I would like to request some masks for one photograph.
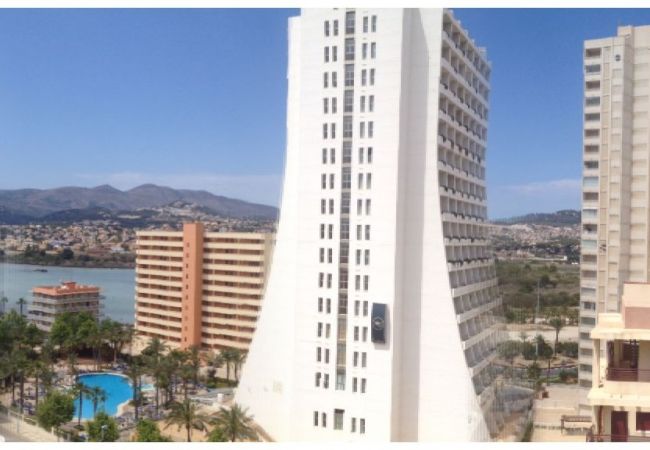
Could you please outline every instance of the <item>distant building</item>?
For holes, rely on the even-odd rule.
[[[165,341],[173,348],[197,346],[207,349],[235,348],[247,351],[255,328],[262,298],[273,239],[273,234],[234,232],[230,233],[206,232],[202,223],[186,223],[181,231],[150,230],[137,232],[136,269],[136,304],[135,329],[139,338],[136,344],[136,352],[152,337],[157,337]]]
[[[32,322],[39,328],[47,332],[50,331],[56,317],[61,314],[67,312],[87,312],[96,317],[99,317],[101,306],[101,301],[100,288],[96,286],[84,285],[80,285],[73,281],[67,281],[58,286],[39,286],[32,289],[32,301],[28,311],[28,319]]]
[[[592,409],[594,425],[594,434],[591,438],[596,441],[650,441],[650,301],[650,283],[626,283],[624,286],[621,312],[613,313],[599,313],[596,327],[592,329],[590,334],[593,341],[593,372],[592,387],[589,392],[588,399]]]
[[[581,256],[579,383],[586,393],[592,384],[592,345],[589,332],[597,323],[598,313],[617,313],[621,311],[620,301],[624,282],[650,282],[650,229],[648,225],[650,210],[650,191],[648,184],[650,157],[650,135],[648,131],[648,115],[650,108],[648,101],[650,75],[648,49],[650,45],[650,26],[620,26],[616,36],[585,41],[583,54],[584,62],[584,106]],[[580,405],[589,408],[585,395]]]

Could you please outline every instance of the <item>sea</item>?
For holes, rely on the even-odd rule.
[[[30,302],[32,287],[46,285],[57,285],[64,281],[74,281],[80,284],[94,285],[101,288],[103,308],[103,317],[130,324],[134,323],[135,305],[135,271],[131,269],[79,268],[48,266],[41,266],[5,263],[0,263],[0,297],[5,296],[10,300],[5,306],[6,310],[19,308],[16,302],[21,297]]]

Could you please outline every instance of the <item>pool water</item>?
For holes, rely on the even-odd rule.
[[[102,402],[98,403],[97,412],[103,411],[110,416],[116,416],[119,405],[132,399],[133,391],[132,387],[127,377],[115,374],[87,374],[79,376],[79,382],[90,388],[97,386],[103,389],[106,395],[106,402]],[[92,399],[85,395],[82,397],[82,410],[81,419],[92,419],[94,415]],[[79,418],[79,398],[75,398],[75,410],[74,417]]]

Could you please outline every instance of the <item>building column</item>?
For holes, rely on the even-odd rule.
[[[204,226],[200,223],[185,223],[183,227],[183,246],[182,295],[181,348],[187,348],[201,345],[202,320],[202,288],[203,244]]]

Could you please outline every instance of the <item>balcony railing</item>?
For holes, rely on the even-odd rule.
[[[619,435],[608,435],[586,434],[586,442],[650,442],[650,436]]]
[[[609,367],[606,371],[606,379],[610,381],[637,382],[650,382],[650,370],[646,369],[626,368],[621,368]]]

